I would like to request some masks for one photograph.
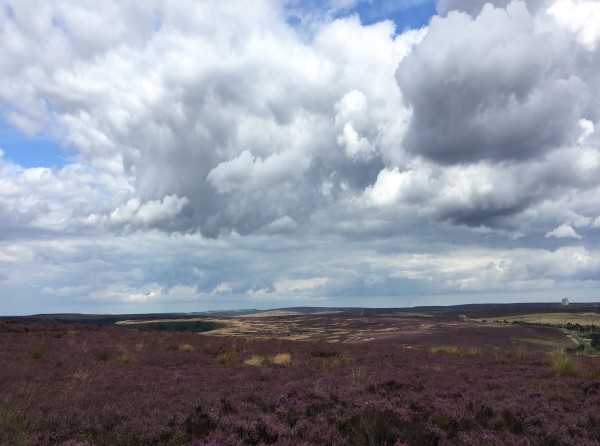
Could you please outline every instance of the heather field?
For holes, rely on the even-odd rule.
[[[563,353],[565,338],[558,330],[540,327],[470,323],[451,318],[422,315],[347,316],[325,315],[236,318],[229,334],[222,329],[202,334],[44,322],[0,321],[0,445],[260,445],[600,445],[600,357]]]

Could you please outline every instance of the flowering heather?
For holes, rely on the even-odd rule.
[[[195,445],[378,445],[600,445],[600,389],[598,356],[569,356],[574,363],[573,373],[565,377],[553,370],[548,352],[488,348],[483,338],[478,351],[460,345],[456,354],[447,354],[448,349],[406,348],[391,340],[353,344],[221,337],[194,334],[49,323],[0,322],[0,445]],[[252,358],[265,358],[263,366],[252,365]]]

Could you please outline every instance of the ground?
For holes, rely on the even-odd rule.
[[[462,310],[455,312],[351,312],[320,314],[272,314],[223,319],[229,327],[202,334],[50,322],[0,321],[0,445],[240,445],[247,444],[308,445],[317,444],[346,445],[600,445],[600,358],[593,355],[563,353],[574,344],[557,329],[515,324],[463,321],[460,313],[474,319],[482,314]]]

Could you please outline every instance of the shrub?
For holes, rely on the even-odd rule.
[[[395,445],[401,434],[401,429],[397,419],[391,412],[370,406],[360,413],[340,424],[341,432],[345,433],[347,444],[352,445]]]
[[[209,435],[217,427],[216,423],[208,413],[204,411],[201,406],[197,406],[192,413],[189,414],[186,419],[184,424],[187,435],[188,433],[193,438],[203,438]]]
[[[575,358],[571,356],[561,352],[556,352],[549,355],[546,360],[546,364],[550,367],[554,375],[564,377],[569,377],[577,375],[577,362]]]
[[[596,332],[591,335],[591,341],[590,343],[593,348],[599,351],[600,351],[600,332]]]
[[[33,360],[37,360],[42,358],[44,355],[44,351],[42,347],[35,347],[28,351],[28,357]]]
[[[102,351],[98,351],[96,355],[96,359],[102,361],[108,361],[110,358],[110,354],[109,352],[105,350],[100,350]]]

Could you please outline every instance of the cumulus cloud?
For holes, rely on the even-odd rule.
[[[42,134],[63,146],[73,162],[62,168],[25,168],[0,157],[0,256],[4,283],[14,287],[28,279],[7,264],[42,269],[35,258],[56,259],[45,274],[33,276],[38,288],[76,302],[76,295],[96,296],[96,301],[157,304],[172,299],[188,302],[217,295],[234,305],[238,296],[298,296],[309,300],[354,293],[358,296],[394,295],[399,288],[415,291],[484,290],[486,281],[497,291],[516,283],[522,289],[551,286],[568,279],[563,275],[519,276],[519,268],[530,268],[540,243],[585,244],[590,259],[596,259],[600,184],[600,68],[596,54],[600,38],[597,3],[583,0],[487,1],[439,0],[438,13],[424,29],[400,32],[390,20],[365,25],[351,11],[356,2],[332,2],[319,6],[273,0],[259,0],[248,9],[242,1],[105,2],[95,5],[68,1],[43,3],[3,0],[1,9],[0,76],[1,119],[28,135]],[[171,275],[155,279],[157,267],[140,262],[113,238],[121,236],[144,244],[146,251],[133,250],[138,255],[154,258],[160,253]],[[92,283],[82,283],[57,265],[79,265],[85,252],[94,252],[100,262],[86,261],[75,270]],[[248,266],[255,253],[272,249],[289,254],[260,256],[260,265]],[[190,253],[180,242],[185,239],[212,259]],[[473,264],[466,257],[475,243],[484,245]],[[102,244],[117,245],[123,260],[104,251]],[[594,274],[573,268],[569,281]],[[100,280],[88,279],[98,267],[106,274]],[[420,253],[395,258],[391,250]],[[494,252],[502,245],[524,251]],[[76,237],[90,237],[84,249]]]
[[[558,60],[565,57],[564,44],[545,28],[537,24],[524,2],[512,2],[504,10],[487,4],[476,18],[460,12],[451,12],[445,19],[433,18],[427,35],[413,53],[401,62],[397,71],[397,79],[406,102],[412,108],[413,114],[404,144],[407,150],[440,163],[451,164],[483,160],[510,161],[531,159],[573,142],[578,135],[578,122],[588,99],[588,89],[583,79],[568,70],[568,66]]]

